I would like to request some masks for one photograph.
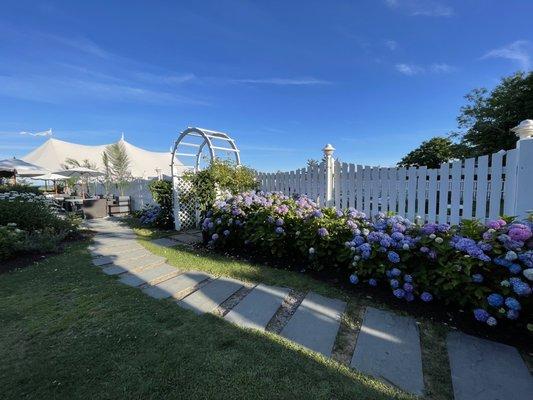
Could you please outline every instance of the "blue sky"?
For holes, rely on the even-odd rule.
[[[308,158],[321,158],[321,148],[328,142],[337,147],[336,155],[345,161],[375,165],[392,165],[424,139],[456,129],[456,116],[467,92],[476,87],[492,87],[503,77],[520,69],[529,71],[533,64],[533,1],[468,0],[278,1],[86,1],[2,1],[0,8],[0,158],[23,155],[46,140],[45,136],[27,135],[52,129],[55,138],[86,144],[102,144],[117,141],[122,131],[130,143],[153,150],[168,151],[179,131],[191,125],[229,132],[238,142],[244,163],[261,170],[284,170],[302,167]]]

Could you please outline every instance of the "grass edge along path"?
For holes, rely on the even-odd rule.
[[[131,398],[158,399],[184,398],[193,399],[220,398],[245,399],[414,399],[412,397],[328,359],[294,345],[276,335],[240,329],[213,315],[198,316],[177,306],[171,300],[154,300],[137,289],[120,284],[115,278],[102,274],[99,268],[91,265],[86,242],[68,245],[64,253],[22,269],[0,275],[0,385],[4,399],[40,399],[44,398],[75,399]]]
[[[386,303],[378,302],[374,299],[347,292],[326,282],[320,281],[306,274],[256,264],[241,260],[237,260],[201,249],[192,249],[179,244],[173,248],[160,247],[149,241],[155,238],[164,236],[165,232],[152,231],[147,229],[135,229],[138,235],[138,241],[149,250],[155,254],[166,257],[169,264],[183,270],[200,270],[216,276],[225,276],[252,283],[263,283],[268,285],[283,286],[303,292],[313,291],[325,296],[338,298],[348,302],[349,318],[359,320],[356,325],[360,326],[362,310],[367,306],[371,306],[390,310]],[[448,400],[453,399],[453,392],[449,362],[445,342],[446,335],[448,328],[430,321],[417,318],[422,350],[422,359],[427,398],[438,400]],[[392,310],[397,313],[402,314],[401,310]]]

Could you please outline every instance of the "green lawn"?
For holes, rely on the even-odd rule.
[[[348,314],[345,318],[345,325],[358,328],[361,324],[362,312],[367,305],[379,308],[389,308],[388,304],[370,296],[360,294],[356,292],[347,292],[334,285],[323,282],[302,273],[259,265],[242,260],[238,260],[200,249],[193,250],[186,247],[164,248],[150,243],[151,239],[171,233],[135,227],[140,243],[152,252],[167,258],[168,263],[184,270],[200,270],[218,276],[227,276],[243,281],[288,287],[302,292],[313,291],[329,297],[336,297],[342,299],[348,303]],[[449,328],[441,324],[435,323],[428,319],[418,317],[419,324],[425,383],[428,398],[439,400],[448,400],[453,399],[453,393],[449,363],[445,342],[446,334]],[[408,314],[400,310],[394,310],[394,312]]]
[[[144,295],[140,290],[119,284],[114,277],[104,276],[97,267],[91,266],[85,242],[70,246],[64,253],[23,269],[0,275],[0,386],[2,399],[110,399],[114,398],[153,399],[370,399],[412,398],[374,380],[357,373],[340,364],[303,350],[274,335],[242,330],[212,315],[197,316],[178,307],[169,300],[156,300]],[[272,283],[280,282],[296,288],[308,288],[321,292],[334,293],[332,289],[297,274],[276,270],[262,269],[222,260],[208,259],[174,249],[171,262],[209,271]]]

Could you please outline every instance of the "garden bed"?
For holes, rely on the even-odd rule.
[[[532,289],[529,282],[533,279],[533,242],[530,222],[501,218],[484,225],[476,221],[464,221],[458,226],[439,224],[416,225],[401,217],[379,214],[371,221],[355,210],[342,211],[318,207],[306,197],[292,199],[277,193],[260,193],[250,192],[237,195],[215,203],[203,223],[207,244],[218,251],[252,255],[262,262],[284,268],[292,268],[331,281],[372,293],[389,292],[390,300],[397,298],[406,309],[427,308],[427,303],[439,303],[435,308],[445,321],[463,324],[466,330],[473,330],[479,333],[500,330],[509,340],[514,336],[532,337],[533,323],[531,319]],[[463,322],[463,313],[475,321],[473,325]]]

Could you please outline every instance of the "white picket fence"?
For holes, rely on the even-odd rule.
[[[130,196],[131,200],[131,204],[132,210],[138,210],[142,209],[146,205],[156,204],[155,203],[149,189],[149,185],[153,180],[142,179],[138,178],[140,179],[135,179],[129,183],[125,190],[124,195],[126,196]],[[106,189],[102,183],[96,183],[96,193],[106,193]],[[120,194],[116,187],[110,187],[111,194],[118,195]],[[90,184],[91,190],[94,184]]]
[[[512,215],[525,216],[533,207],[533,138],[520,140],[516,149],[498,152],[494,154],[442,164],[439,169],[429,169],[425,167],[415,167],[403,168],[372,167],[336,161],[330,155],[326,155],[324,161],[318,165],[287,172],[267,173],[258,173],[257,178],[263,191],[280,191],[288,195],[305,194],[321,205],[333,206],[340,209],[353,207],[371,216],[379,212],[393,212],[413,220],[417,219],[421,222],[458,223],[462,219],[475,219],[483,220],[495,218],[502,215]]]

